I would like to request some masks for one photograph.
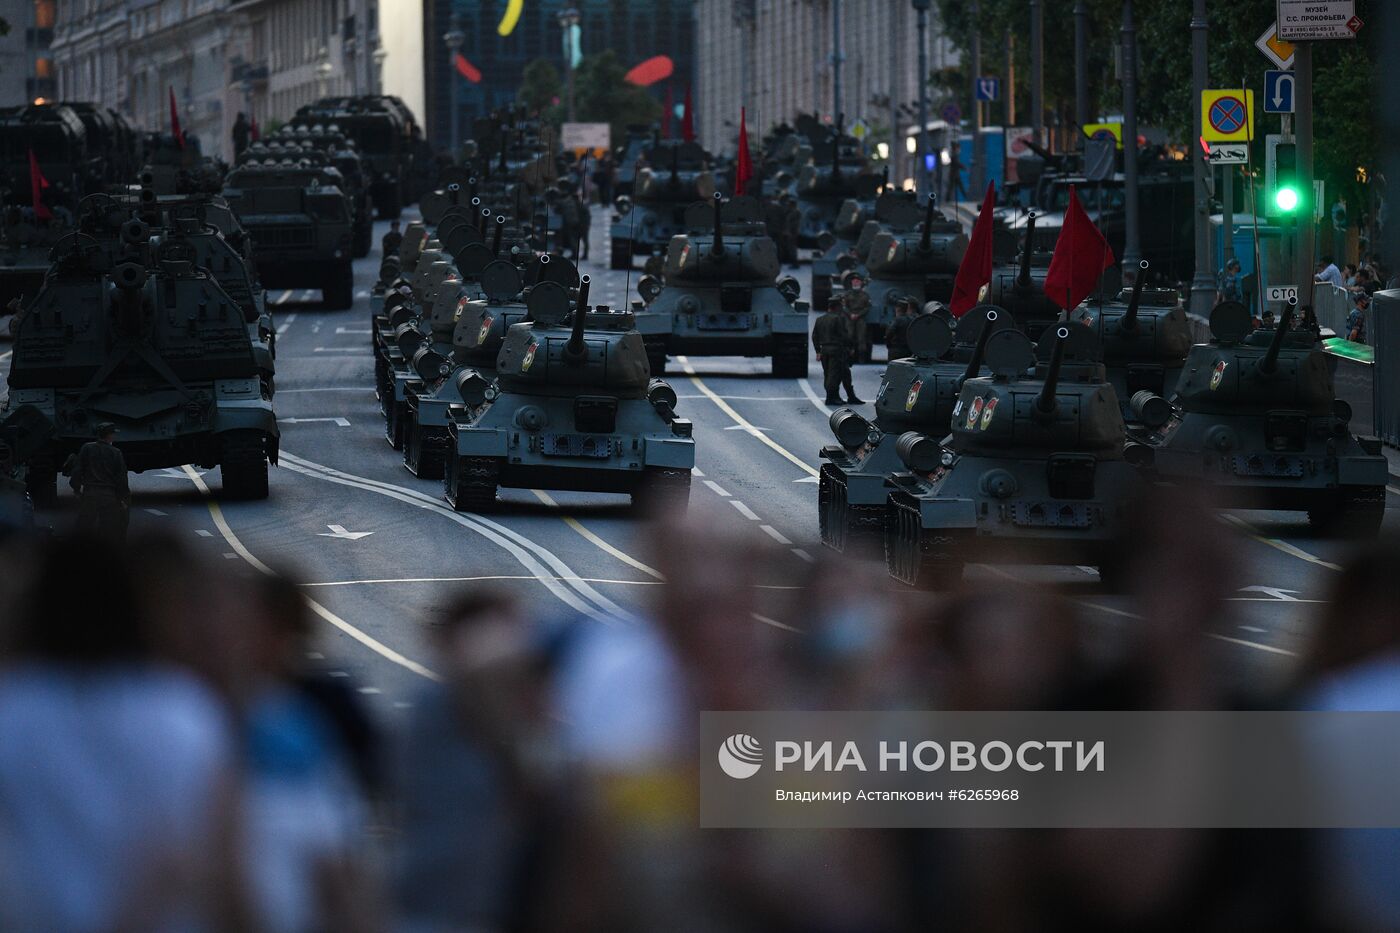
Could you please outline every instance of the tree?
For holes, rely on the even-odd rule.
[[[610,122],[613,139],[624,139],[626,125],[634,123],[649,124],[659,119],[663,108],[661,104],[644,89],[625,81],[626,70],[614,50],[608,49],[599,54],[585,57],[575,71],[574,79],[576,116],[580,122]]]
[[[547,59],[536,59],[526,64],[522,77],[522,84],[518,94],[518,100],[532,113],[546,114],[563,95],[562,85],[558,69]]]

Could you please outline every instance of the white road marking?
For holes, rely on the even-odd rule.
[[[354,328],[347,328],[339,326],[335,329],[335,334],[368,335],[372,334],[372,329],[366,328],[362,329]]]
[[[1302,549],[1282,540],[1263,536],[1256,531],[1246,522],[1237,516],[1228,514],[1220,516],[1220,520],[1233,525],[1239,528],[1252,538],[1284,553],[1306,562],[1337,571],[1343,569],[1340,565],[1327,561]]]
[[[802,630],[796,628],[755,612],[750,614],[755,620],[767,625],[790,632],[802,634]]]
[[[820,411],[829,417],[833,410],[826,405],[823,399],[818,395],[805,378],[798,378],[796,381],[807,399]]]
[[[1257,592],[1267,596],[1270,600],[1278,601],[1297,602],[1297,598],[1293,595],[1299,592],[1298,590],[1286,589],[1257,585],[1252,585],[1240,588],[1239,592]]]
[[[707,479],[703,481],[705,485],[718,495],[725,498],[729,498],[731,494],[713,481]]]
[[[663,578],[660,572],[612,545],[584,526],[570,515],[561,517],[565,523],[592,544],[621,561],[659,580]],[[542,490],[532,488],[531,492],[547,506],[558,507],[558,502]]]
[[[185,480],[190,478],[189,474],[192,472],[197,476],[201,477],[207,474],[210,470],[202,470],[186,465],[183,469],[174,467],[163,469],[154,475],[166,478]]]
[[[1391,493],[1400,496],[1400,489],[1395,486],[1387,484],[1386,489]]]
[[[315,347],[313,350],[314,353],[359,353],[364,352],[362,347]]]
[[[198,536],[203,537],[213,537],[212,533],[205,529],[196,529],[194,533]]]
[[[697,467],[692,467],[691,471],[693,476],[698,477],[704,477],[706,474]]]
[[[759,516],[752,511],[746,504],[739,500],[730,498],[729,503],[737,509],[743,516],[752,521],[759,521]]]
[[[145,508],[144,511],[151,515],[164,517],[168,514],[161,510],[153,508]]]
[[[302,302],[308,302],[312,301],[313,296],[318,294],[318,290],[312,289],[307,289],[302,292]]]
[[[348,672],[342,671],[328,671],[329,676],[337,678],[347,678],[350,676]]]
[[[778,531],[772,525],[763,524],[759,528],[780,544],[786,546],[792,544],[791,540],[787,538]]]
[[[226,559],[238,559],[239,555],[234,552],[225,552],[221,555]]]
[[[678,356],[677,360],[682,366],[684,371],[691,379],[692,383],[737,424],[753,428],[752,424],[709,388],[695,373],[694,367],[685,356]],[[755,430],[752,435],[793,464],[812,476],[818,476],[818,471],[803,460],[760,432]]]
[[[331,530],[327,533],[318,533],[318,536],[322,536],[354,541],[362,539],[373,534],[375,532],[350,532],[343,525],[337,524],[328,524],[327,527]]]
[[[297,418],[295,417],[278,419],[278,423],[295,424],[325,422],[330,422],[342,427],[351,427],[350,423],[348,419],[339,416],[335,417]]]
[[[319,588],[397,584],[453,583],[519,581],[537,581],[536,577],[526,574],[499,574],[491,575],[452,577],[421,577],[368,579],[320,582],[302,584],[303,588]],[[557,577],[553,579],[569,582],[576,582],[638,586],[655,586],[661,584],[662,580],[633,580],[581,577]]]
[[[808,476],[794,480],[793,483],[814,484],[819,484],[819,476]]]
[[[772,429],[750,425],[741,425],[735,424],[722,429],[726,431],[742,431],[758,437],[762,432],[766,432]]]
[[[800,548],[793,548],[792,553],[807,563],[815,563],[815,558],[810,553]]]
[[[1269,653],[1277,654],[1292,657],[1298,657],[1296,652],[1291,651],[1242,639],[1235,638],[1215,633],[1205,633],[1210,637],[1229,643],[1252,648]]]
[[[370,294],[368,290],[358,290],[355,294],[355,298],[363,300],[368,298]]]
[[[371,686],[365,686],[357,688],[357,692],[364,695],[377,695],[381,693],[381,689]]]
[[[284,290],[277,297],[272,300],[272,303],[276,305],[281,305],[286,303],[291,298],[292,292]]]
[[[1263,634],[1266,630],[1257,626],[1243,625],[1239,625],[1238,628],[1243,631],[1258,634]]]
[[[324,656],[321,652],[309,651],[304,654],[309,660],[324,660]]]

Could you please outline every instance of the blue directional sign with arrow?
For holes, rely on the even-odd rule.
[[[1266,75],[1264,95],[1264,112],[1269,113],[1295,113],[1295,74],[1289,70],[1267,70]]]
[[[976,83],[976,100],[986,102],[991,102],[999,99],[1000,79],[995,77],[979,77]]]

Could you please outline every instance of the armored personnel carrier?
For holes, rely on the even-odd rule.
[[[691,422],[675,416],[676,394],[664,381],[650,378],[644,344],[630,312],[588,306],[588,278],[584,276],[571,307],[569,290],[555,282],[535,284],[527,297],[528,320],[509,328],[497,359],[497,376],[493,382],[472,371],[458,377],[458,389],[465,402],[449,423],[450,446],[444,480],[446,498],[456,509],[477,511],[493,508],[499,486],[627,493],[645,505],[685,508],[695,454]]]
[[[306,159],[312,164],[324,164],[334,167],[339,174],[339,185],[350,201],[353,226],[352,254],[355,259],[367,256],[372,248],[374,211],[364,164],[352,141],[345,137],[334,123],[327,126],[318,123],[307,127],[284,127],[266,140],[250,145],[240,157],[240,164],[248,162],[263,162],[275,156],[290,157],[295,161]]]
[[[877,551],[882,546],[888,494],[887,477],[907,469],[896,449],[900,437],[910,431],[938,441],[949,432],[952,411],[963,383],[980,374],[987,340],[995,331],[1014,327],[1008,315],[993,306],[975,306],[956,323],[956,332],[941,314],[922,314],[910,324],[908,337],[913,357],[889,362],[874,402],[876,413],[873,423],[847,407],[833,412],[828,422],[838,444],[823,447],[819,482],[819,524],[822,543],[836,551]]]
[[[256,165],[249,163],[235,169],[226,178],[223,194],[252,239],[259,277],[266,287],[321,289],[325,307],[345,310],[353,305],[353,239],[351,205],[343,190],[329,182],[328,173],[335,170],[303,163],[294,165]]]
[[[211,274],[193,264],[194,247],[176,237],[153,237],[147,225],[135,217],[124,225],[118,261],[91,236],[75,232],[53,249],[53,266],[43,288],[18,323],[9,382],[9,408],[32,404],[55,424],[54,437],[29,463],[28,487],[36,505],[49,504],[56,494],[57,465],[93,437],[98,422],[114,422],[129,467],[137,471],[188,464],[222,468],[225,494],[242,498],[265,498],[268,491],[268,461],[276,462],[279,431],[254,352],[244,311]]]
[[[1166,400],[1177,383],[1183,363],[1192,344],[1190,323],[1174,289],[1145,289],[1149,264],[1145,260],[1132,288],[1121,291],[1115,302],[1088,306],[1085,322],[1099,335],[1109,381],[1114,385],[1130,434],[1141,428],[1153,429],[1161,427],[1170,416],[1171,408]]]
[[[989,335],[984,360],[992,375],[965,380],[953,410],[951,439],[945,443],[915,431],[902,434],[895,446],[908,471],[892,476],[885,530],[886,564],[891,576],[907,584],[940,589],[957,581],[966,562],[1007,561],[1098,566],[1106,584],[1116,586],[1122,573],[1115,550],[1129,504],[1139,489],[1139,471],[1124,456],[1125,429],[1116,395],[1105,374],[1096,335],[1082,323],[1063,322],[1046,329],[1036,348],[1022,332],[1008,328]]]
[[[858,139],[833,132],[824,146],[813,143],[814,162],[801,167],[797,180],[796,191],[801,218],[798,243],[803,248],[817,247],[820,235],[834,227],[842,204],[847,200],[859,196],[856,179],[870,170]]]
[[[758,201],[748,197],[735,198],[726,203],[717,192],[710,203],[695,202],[686,212],[687,234],[672,238],[665,258],[664,285],[647,275],[638,284],[647,306],[636,315],[636,327],[645,340],[651,373],[663,373],[667,354],[771,356],[773,376],[803,378],[808,370],[806,302],[797,301],[800,285],[791,277],[778,278],[780,267],[775,244],[766,234]]]
[[[631,198],[619,200],[610,230],[611,246],[611,269],[631,269],[633,257],[664,253],[674,235],[686,233],[685,210],[696,200],[709,200],[716,191],[713,176],[706,168],[706,154],[698,144],[673,141],[662,141],[646,149],[646,165],[638,169]]]
[[[1354,435],[1349,426],[1351,408],[1337,397],[1316,328],[1293,328],[1294,305],[1286,307],[1275,329],[1254,329],[1249,311],[1241,304],[1226,301],[1211,311],[1211,342],[1191,348],[1175,390],[1172,417],[1152,437],[1155,472],[1162,480],[1209,484],[1218,504],[1232,507],[1306,511],[1311,525],[1321,533],[1352,537],[1374,535],[1382,523],[1388,470],[1377,438]]]

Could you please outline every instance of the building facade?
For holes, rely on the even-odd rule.
[[[673,59],[672,89],[675,100],[682,100],[685,87],[693,81],[696,43],[694,32],[694,0],[530,0],[506,35],[508,0],[425,0],[423,31],[427,126],[433,144],[446,147],[450,133],[452,88],[455,81],[461,132],[467,135],[474,119],[515,102],[525,66],[535,59],[549,59],[564,74],[563,36],[559,15],[570,7],[579,13],[581,55],[585,57],[611,48],[628,69],[658,54]],[[481,76],[474,82],[450,67],[448,49],[443,37],[455,26],[462,34],[461,55]],[[664,93],[664,83],[654,87],[659,100]]]
[[[50,48],[56,15],[55,0],[0,0],[0,16],[9,26],[8,34],[0,37],[0,106],[15,106],[53,97],[57,87]]]
[[[751,137],[755,140],[778,123],[791,122],[798,113],[819,113],[827,120],[843,113],[848,128],[859,121],[876,133],[871,138],[887,144],[894,160],[892,178],[901,179],[911,171],[903,143],[909,131],[917,127],[919,33],[914,8],[907,0],[839,0],[841,62],[840,101],[834,100],[833,38],[835,34],[833,0],[695,0],[695,42],[706,53],[699,62],[694,102],[700,141],[716,152],[732,152],[736,142],[740,107],[746,107]],[[928,13],[927,58],[930,73],[958,66],[958,57],[938,23],[936,7]],[[931,119],[938,111],[936,98],[931,101]]]

